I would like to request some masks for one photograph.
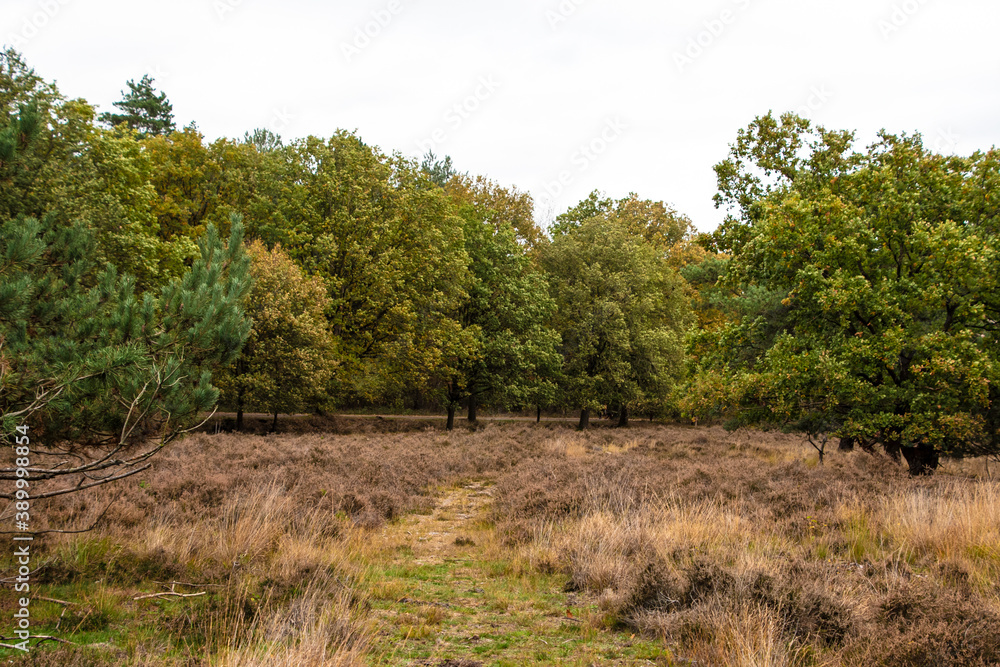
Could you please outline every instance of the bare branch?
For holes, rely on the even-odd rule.
[[[188,598],[202,596],[207,594],[207,591],[203,591],[196,593],[187,594],[177,593],[173,591],[166,591],[166,592],[144,595],[133,598],[133,600],[138,600],[154,598],[171,597]]]
[[[61,534],[78,534],[88,532],[96,528],[97,526],[117,500],[121,498],[119,493],[106,507],[89,528],[78,530],[59,530],[53,529],[49,530],[37,531],[26,533],[22,531],[0,531],[0,535],[13,534],[22,534],[39,535],[52,533]],[[95,486],[113,480],[109,479],[91,486]],[[37,498],[43,498],[47,496],[34,496]],[[78,490],[76,487],[72,491]]]
[[[67,488],[34,496],[33,499],[45,499],[79,491],[101,485],[137,474],[150,468],[152,464],[147,464],[139,468],[119,475],[102,479],[90,484]],[[13,496],[6,494],[0,494],[0,498],[11,499]],[[158,449],[153,452],[148,454],[145,458],[151,457]]]

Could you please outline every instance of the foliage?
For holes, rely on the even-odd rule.
[[[450,414],[461,401],[469,399],[471,421],[476,417],[476,404],[483,403],[505,407],[522,406],[536,402],[541,396],[551,393],[550,386],[559,367],[556,333],[545,325],[555,311],[545,276],[534,265],[509,218],[512,209],[498,211],[490,206],[496,202],[507,203],[516,198],[499,186],[481,179],[474,181],[457,179],[448,187],[463,220],[463,232],[470,273],[466,296],[453,316],[469,337],[469,344],[445,371],[445,399]],[[519,227],[526,229],[533,224],[529,215],[519,221]]]
[[[147,468],[146,460],[199,419],[199,414],[214,407],[219,393],[211,383],[213,370],[236,359],[250,329],[238,304],[248,289],[246,257],[241,244],[242,225],[236,220],[227,247],[211,227],[200,244],[200,258],[181,279],[175,279],[156,294],[135,295],[133,277],[119,274],[114,265],[99,269],[94,259],[94,236],[83,227],[60,227],[51,216],[41,222],[26,217],[6,222],[0,229],[0,398],[4,439],[9,438],[15,426],[28,425],[34,452],[32,480],[67,478],[73,482],[53,495],[131,475]],[[0,469],[0,480],[15,480],[15,469]]]
[[[850,132],[832,133],[819,128],[807,141],[808,122],[786,117],[779,129],[772,118],[759,119],[733,149],[734,155],[754,157],[757,168],[781,173],[779,184],[766,186],[734,158],[720,166],[723,198],[738,203],[742,218],[731,218],[721,237],[734,252],[725,281],[745,296],[758,295],[758,303],[732,324],[709,336],[716,352],[703,358],[702,374],[726,373],[738,389],[726,403],[737,409],[738,423],[778,424],[814,433],[827,432],[881,444],[892,454],[906,456],[914,474],[933,470],[939,454],[962,455],[978,453],[996,439],[995,426],[989,426],[997,368],[997,292],[996,191],[984,192],[985,183],[996,187],[997,159],[994,151],[965,158],[940,156],[925,149],[919,136],[882,135],[865,153],[848,153]],[[719,400],[694,399],[691,403],[720,404]]]
[[[482,176],[470,177],[466,175],[457,175],[447,183],[446,190],[461,204],[473,206],[488,222],[498,228],[506,226],[512,229],[519,244],[530,250],[536,249],[542,242],[544,234],[534,220],[534,204],[530,194],[522,192],[512,187],[504,187]]]
[[[325,311],[330,302],[322,279],[306,276],[278,246],[268,251],[260,241],[255,241],[248,248],[253,286],[245,299],[245,312],[252,322],[252,328],[239,360],[221,376],[218,383],[223,392],[224,402],[237,408],[241,417],[244,408],[271,414],[290,413],[316,403],[325,390],[335,364]]]
[[[693,320],[682,280],[655,247],[633,232],[620,218],[598,215],[557,236],[542,254],[542,262],[549,275],[553,294],[559,308],[554,322],[562,338],[565,401],[585,410],[613,405],[626,409],[661,400],[666,396],[682,365],[684,337]]]
[[[431,181],[440,186],[444,187],[454,178],[461,175],[454,169],[450,155],[439,160],[432,150],[427,152],[424,156],[420,166],[421,170],[426,174]]]
[[[173,277],[178,277],[197,254],[196,235],[186,239],[181,249],[162,237],[154,211],[155,190],[151,180],[155,170],[133,130],[102,130],[94,125],[94,109],[82,100],[65,100],[54,86],[42,82],[14,51],[1,54],[0,96],[4,100],[5,113],[0,113],[0,214],[0,221],[23,216],[41,218],[51,215],[63,225],[85,225],[96,234],[98,259],[115,264],[120,271],[136,276],[137,291],[160,287]]]
[[[448,196],[408,161],[398,156],[386,157],[351,133],[341,132],[326,140],[310,136],[265,156],[269,183],[252,194],[248,206],[251,236],[271,245],[278,243],[308,273],[324,279],[330,299],[329,320],[341,362],[331,390],[334,397],[386,401],[412,390],[426,389],[442,360],[451,355],[459,330],[449,316],[460,304],[468,275],[461,220],[454,215]]]
[[[99,116],[100,120],[114,127],[124,125],[129,129],[137,131],[141,137],[168,135],[175,130],[172,104],[168,101],[165,93],[157,93],[153,86],[154,80],[148,75],[144,75],[138,84],[131,80],[127,82],[128,92],[122,91],[123,98],[113,105],[123,113],[104,112]]]
[[[588,219],[600,216],[618,220],[634,235],[642,237],[645,241],[663,252],[669,252],[693,233],[693,225],[690,219],[682,215],[665,203],[639,199],[638,194],[632,193],[627,197],[616,201],[602,196],[600,192],[594,191],[587,198],[557,217],[552,229],[553,236],[558,236],[569,232],[577,228]]]

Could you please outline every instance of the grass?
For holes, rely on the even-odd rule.
[[[41,569],[33,575],[32,631],[72,641],[74,645],[47,643],[27,656],[0,652],[15,665],[429,665],[439,667],[490,665],[991,665],[1000,661],[1000,484],[981,477],[976,462],[950,462],[932,479],[911,479],[895,463],[863,452],[831,453],[822,467],[807,444],[791,436],[643,424],[627,430],[598,428],[581,433],[559,424],[498,424],[446,434],[418,421],[384,424],[295,420],[292,433],[269,435],[198,434],[175,445],[140,479],[53,500],[33,509],[36,520],[54,528],[88,525],[114,500],[104,522],[90,534],[45,536],[32,545]],[[0,599],[0,612],[8,617],[16,603],[9,588]],[[1,555],[0,568],[12,571],[11,555]]]

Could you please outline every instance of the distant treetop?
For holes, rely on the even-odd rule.
[[[175,131],[172,109],[172,104],[168,101],[165,93],[157,93],[153,86],[154,80],[148,75],[144,75],[138,84],[131,80],[127,82],[129,92],[122,91],[123,98],[113,104],[123,113],[113,113],[107,112],[100,114],[99,120],[113,126],[124,125],[139,132],[141,137],[165,135]]]

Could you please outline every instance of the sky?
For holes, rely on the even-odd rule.
[[[794,111],[828,128],[856,130],[861,148],[881,130],[923,133],[926,144],[943,153],[966,154],[1000,144],[1000,51],[996,41],[1000,3],[968,0],[710,0],[706,1],[574,0],[509,0],[488,3],[469,0],[282,0],[4,0],[0,5],[0,41],[19,50],[42,78],[56,81],[64,96],[83,97],[103,111],[112,110],[127,80],[150,74],[172,103],[178,127],[194,121],[207,138],[242,137],[246,131],[265,126],[288,140],[309,135],[329,136],[339,129],[355,131],[367,143],[417,159],[429,150],[452,157],[456,168],[533,194],[538,221],[545,223],[596,189],[618,199],[634,192],[646,199],[667,201],[704,231],[713,230],[725,216],[711,201],[717,186],[712,166],[725,158],[738,130],[769,111]]]

